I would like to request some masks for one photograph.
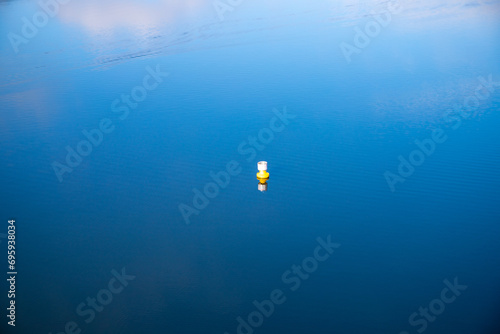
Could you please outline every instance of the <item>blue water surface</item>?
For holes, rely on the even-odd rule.
[[[120,1],[68,1],[0,1],[0,155],[1,195],[0,254],[3,276],[7,277],[7,220],[16,220],[16,326],[8,325],[9,285],[3,278],[1,333],[208,333],[267,333],[412,334],[417,333],[500,334],[500,170],[500,112],[500,2],[496,0],[383,1],[379,0],[263,1],[196,0]],[[267,191],[259,191],[257,161],[268,161]]]

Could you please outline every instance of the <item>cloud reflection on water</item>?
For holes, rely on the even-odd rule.
[[[62,8],[60,15],[61,19],[64,23],[77,24],[83,27],[88,33],[99,33],[105,30],[124,28],[140,31],[150,29],[157,29],[166,25],[195,18],[210,2],[206,0],[187,0],[183,1],[179,0],[171,1],[167,0],[142,2],[130,1],[118,1],[114,0],[105,2],[94,0],[83,2],[76,2]]]

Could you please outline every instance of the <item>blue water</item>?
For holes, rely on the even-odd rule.
[[[60,2],[0,1],[0,141],[1,208],[0,239],[2,277],[7,277],[7,220],[16,219],[16,266],[15,327],[8,324],[9,284],[2,278],[0,333],[262,333],[412,334],[417,333],[500,334],[500,208],[500,143],[498,139],[500,95],[500,2],[495,0],[369,1],[143,1],[75,1]],[[257,161],[268,161],[267,191],[258,191]]]

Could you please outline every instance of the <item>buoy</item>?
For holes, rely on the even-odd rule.
[[[261,161],[256,165],[258,165],[258,169],[259,171],[257,174],[257,178],[260,179],[267,179],[269,178],[269,174],[267,171],[267,162],[265,161]]]

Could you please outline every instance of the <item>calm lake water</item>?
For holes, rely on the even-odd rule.
[[[0,260],[2,264],[1,333],[79,333],[274,334],[278,333],[401,334],[500,334],[500,140],[500,1],[480,0],[378,1],[345,0],[297,1],[165,1],[66,1],[0,1],[0,164],[1,186]],[[15,219],[15,296],[8,297],[7,235],[9,219]],[[267,161],[270,178],[264,186],[256,177],[258,161]],[[15,299],[15,323],[6,309]]]

